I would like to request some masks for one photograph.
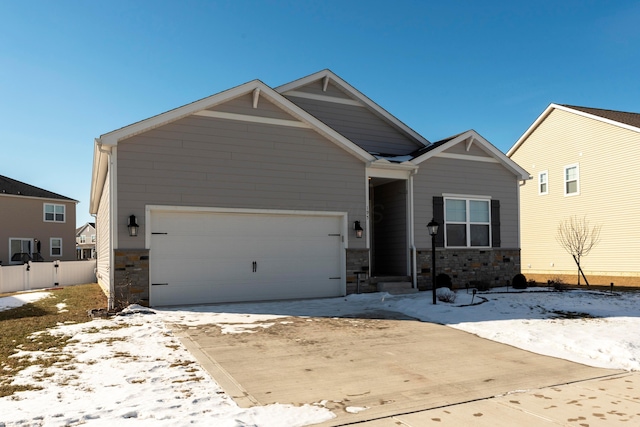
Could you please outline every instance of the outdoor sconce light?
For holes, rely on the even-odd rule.
[[[362,238],[363,236],[363,229],[360,224],[360,221],[355,221],[354,224],[354,228],[356,236],[356,238]]]
[[[432,239],[432,269],[431,267],[432,284],[433,304],[436,305],[436,267],[435,244],[435,238],[438,232],[439,225],[433,218],[427,225],[428,231]]]
[[[139,225],[136,223],[136,219],[135,215],[130,215],[128,224],[129,236],[136,237],[138,234]]]

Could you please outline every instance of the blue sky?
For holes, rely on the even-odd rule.
[[[275,87],[327,67],[428,139],[434,141],[473,128],[505,153],[551,102],[640,113],[640,2],[583,0],[545,1],[348,1],[194,1],[79,1],[0,0],[0,174],[77,199],[77,225],[92,221],[88,208],[94,137],[254,79]]]

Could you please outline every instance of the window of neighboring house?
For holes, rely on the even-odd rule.
[[[32,253],[32,239],[13,238],[9,238],[9,245],[10,253],[9,259],[10,263],[21,264],[26,261],[30,260]],[[24,254],[28,254],[27,258]]]
[[[86,241],[86,235],[80,235],[79,239],[79,243],[85,243]]]
[[[548,172],[546,171],[541,171],[543,172],[539,172],[538,176],[539,188],[539,193],[540,195],[544,195],[548,194]]]
[[[91,236],[91,242],[94,243],[96,242],[96,236],[97,235],[93,234]]]
[[[491,247],[491,211],[490,200],[486,199],[478,199],[444,198],[445,210],[445,243],[446,247]]]
[[[564,171],[564,195],[575,195],[579,194],[579,167],[577,163],[573,165],[565,166]]]
[[[62,239],[60,238],[50,238],[50,256],[55,257],[53,256],[57,257],[62,256]]]
[[[65,205],[50,204],[44,203],[44,222],[65,222]]]

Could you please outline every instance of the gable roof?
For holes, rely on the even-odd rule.
[[[544,111],[507,152],[507,156],[511,157],[531,134],[549,115],[552,111],[556,109],[579,115],[585,117],[637,132],[640,132],[640,113],[635,113],[576,106],[561,104],[557,104],[551,103]]]
[[[55,199],[77,202],[76,200],[70,198],[29,184],[0,175],[0,195],[9,195],[40,198]]]
[[[448,149],[459,143],[477,144],[486,152],[491,155],[491,159],[493,159],[516,175],[520,180],[527,180],[532,178],[529,173],[508,157],[474,130],[468,130],[468,131],[452,136],[436,142],[414,153],[412,163],[419,164],[431,158],[436,157]]]
[[[415,140],[420,144],[425,145],[430,145],[429,141],[390,113],[361,92],[328,69],[326,69],[277,87],[274,90],[284,95],[297,89],[319,80],[323,80],[323,85],[327,85],[330,80],[342,90],[363,104],[377,115],[397,128],[403,133]]]
[[[375,157],[360,147],[259,80],[254,80],[249,82],[149,118],[132,124],[102,135],[95,140],[91,190],[90,195],[90,213],[96,213],[99,198],[103,188],[108,168],[106,154],[120,142],[126,139],[207,109],[211,108],[243,95],[253,93],[255,98],[263,96],[306,125],[354,156],[365,162],[375,161]]]

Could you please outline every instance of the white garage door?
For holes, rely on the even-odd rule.
[[[150,304],[155,306],[240,301],[250,301],[339,296],[345,294],[345,281],[343,276],[342,259],[343,246],[341,232],[343,215],[327,216],[302,215],[194,212],[157,212],[151,211],[150,273]]]

